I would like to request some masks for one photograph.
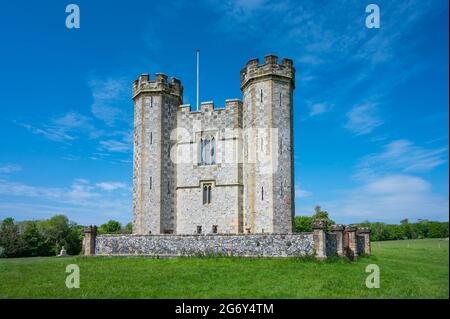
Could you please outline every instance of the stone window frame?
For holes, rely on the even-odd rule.
[[[213,167],[218,165],[217,157],[217,153],[219,142],[220,144],[218,130],[208,130],[206,131],[201,131],[196,133],[197,157],[197,167]],[[203,159],[202,155],[204,146],[203,141],[207,141],[206,140],[210,141],[210,152],[210,156],[213,156],[209,163],[203,163],[202,159]],[[211,155],[211,149],[214,152]]]
[[[202,196],[202,204],[203,206],[207,206],[211,205],[212,193],[213,188],[215,188],[215,181],[209,180],[205,181],[201,181],[200,183],[200,187]],[[205,187],[206,189],[206,194],[205,191]]]

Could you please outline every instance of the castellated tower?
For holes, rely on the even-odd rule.
[[[133,83],[134,117],[134,152],[133,175],[133,209],[134,213],[133,228],[133,234],[150,234],[172,233],[176,228],[176,198],[175,194],[176,184],[176,178],[175,165],[170,159],[171,140],[169,135],[176,126],[176,115],[178,108],[182,103],[183,89],[179,80],[173,79],[169,82],[166,75],[157,73],[152,81],[148,74],[143,74]]]
[[[255,233],[291,233],[294,228],[294,197],[293,150],[293,133],[292,96],[295,85],[295,70],[291,59],[282,58],[282,63],[278,65],[278,57],[274,55],[267,55],[263,64],[260,65],[258,59],[250,60],[240,73],[241,83],[241,89],[243,93],[244,158],[243,173],[244,192],[243,196],[244,218],[244,227],[246,232]]]
[[[243,99],[228,99],[217,108],[212,101],[202,102],[200,110],[192,110],[190,104],[183,104],[183,89],[180,81],[176,79],[169,80],[165,74],[156,74],[153,80],[145,73],[133,82],[134,118],[133,208],[133,233],[138,235],[159,234],[190,234],[293,233],[294,206],[292,95],[294,88],[295,71],[291,60],[283,58],[280,65],[275,55],[267,55],[263,64],[259,64],[258,59],[251,60],[241,71],[240,76]]]

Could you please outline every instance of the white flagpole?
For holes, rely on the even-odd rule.
[[[199,108],[199,57],[200,51],[201,50],[197,49],[197,77],[196,94],[196,109],[198,112]]]

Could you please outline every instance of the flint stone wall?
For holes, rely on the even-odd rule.
[[[267,257],[289,257],[314,255],[313,233],[301,233],[299,234],[265,234],[243,235],[229,235],[225,234],[213,235],[100,235],[96,237],[95,255],[125,255],[170,256],[226,255],[231,256],[256,257],[262,256]]]

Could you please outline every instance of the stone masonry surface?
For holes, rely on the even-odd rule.
[[[279,234],[229,235],[116,235],[101,235],[97,237],[96,244],[96,255],[136,255],[159,256],[198,256],[217,255],[234,256],[257,257],[261,256],[268,257],[288,257],[314,255],[312,233],[304,233],[302,234]]]
[[[353,249],[348,241],[344,241],[344,236],[337,236],[336,231],[345,226],[341,225],[331,233],[325,232],[326,222],[322,220],[312,224],[314,230],[312,233],[270,234],[239,234],[187,235],[168,234],[154,235],[97,235],[95,226],[89,226],[84,231],[83,251],[85,255],[96,255],[107,256],[111,255],[122,256],[134,255],[160,257],[193,256],[230,256],[253,257],[295,257],[314,256],[319,259],[324,259],[338,255],[345,256],[339,253],[340,248],[347,252]],[[353,260],[359,255],[370,253],[370,230],[365,228],[361,230],[362,235],[358,235],[356,241],[358,252],[345,255]]]

